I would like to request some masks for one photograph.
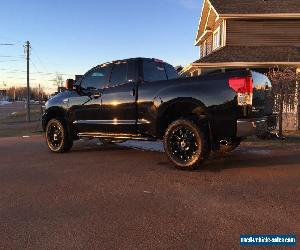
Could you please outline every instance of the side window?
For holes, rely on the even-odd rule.
[[[127,63],[118,63],[114,65],[110,81],[110,86],[116,85],[121,83],[125,83],[127,81],[127,77],[128,65]]]
[[[81,88],[85,90],[92,90],[101,89],[105,87],[107,85],[108,81],[108,76],[110,72],[111,67],[109,66],[105,66],[103,67],[99,67],[89,72],[83,79],[81,83]]]
[[[147,82],[151,82],[158,81],[167,80],[167,78],[165,70],[163,63],[154,61],[155,60],[144,60],[143,63],[144,81]]]
[[[174,68],[174,67],[168,64],[165,64],[165,67],[168,79],[170,80],[171,79],[175,79],[179,78],[178,74]]]

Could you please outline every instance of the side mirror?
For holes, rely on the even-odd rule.
[[[66,82],[66,89],[69,90],[73,90],[74,82],[74,80],[72,79],[67,79]]]

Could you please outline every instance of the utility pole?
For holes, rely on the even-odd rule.
[[[29,78],[30,71],[29,73],[30,68],[29,65],[30,67],[29,61],[30,63],[30,43],[28,40],[25,44],[25,49],[27,65],[27,114],[26,118],[27,122],[30,122],[31,118],[30,120],[30,76]]]
[[[13,100],[16,101],[16,87],[14,85],[14,89]]]

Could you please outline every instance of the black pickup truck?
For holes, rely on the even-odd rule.
[[[43,128],[46,132],[47,145],[52,152],[66,152],[71,149],[74,140],[85,138],[98,138],[105,143],[111,143],[129,140],[163,140],[165,151],[171,161],[178,167],[182,169],[195,169],[208,157],[211,151],[218,151],[227,152],[236,148],[244,137],[255,135],[260,136],[275,128],[276,124],[276,116],[272,113],[273,108],[271,94],[272,86],[268,78],[262,74],[245,70],[227,72],[194,77],[180,78],[175,70],[171,65],[159,60],[143,58],[134,58],[102,64],[90,70],[77,82],[67,81],[67,91],[59,94],[46,103],[46,108],[42,121]]]

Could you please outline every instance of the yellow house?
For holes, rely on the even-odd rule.
[[[216,72],[223,72],[236,69],[253,69],[257,71],[265,72],[275,66],[295,66],[300,72],[300,0],[204,0],[194,45],[199,47],[199,53],[198,60],[186,66],[182,71],[183,74],[194,76]],[[299,128],[298,105],[294,113],[286,114],[292,118],[286,119],[286,129],[292,129]]]
[[[184,68],[183,72],[192,75],[198,75],[221,70],[225,70],[235,68],[269,68],[275,65],[287,65],[300,66],[300,0],[204,0],[201,16],[198,27],[196,36],[195,45],[199,47],[199,59]]]

